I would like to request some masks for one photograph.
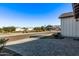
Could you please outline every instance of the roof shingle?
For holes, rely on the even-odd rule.
[[[69,13],[64,13],[59,16],[59,18],[63,18],[72,17],[74,16],[74,13],[72,12],[67,12]]]

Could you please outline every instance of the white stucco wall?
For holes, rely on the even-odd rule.
[[[24,31],[24,29],[20,28],[16,28],[16,31]]]
[[[67,18],[62,18],[61,21],[61,33],[63,36],[74,37],[79,37],[79,21],[76,22],[75,18],[73,17],[69,17]]]
[[[32,31],[33,29],[34,28],[30,27],[29,26],[28,31]]]

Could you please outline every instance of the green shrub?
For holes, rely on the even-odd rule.
[[[3,38],[0,38],[0,53],[2,51],[5,46],[6,42],[10,39]]]
[[[57,39],[64,39],[64,37],[62,37],[61,33],[57,33],[53,34],[53,37]]]

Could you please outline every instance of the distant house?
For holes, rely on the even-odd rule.
[[[79,37],[79,20],[78,22],[79,18],[76,20],[74,16],[74,13],[72,12],[67,12],[69,13],[64,13],[59,16],[59,17],[61,20],[61,33],[63,36],[70,37]]]
[[[20,31],[24,31],[24,29],[22,28],[16,28],[16,31],[19,32]]]
[[[34,28],[30,27],[26,30],[28,31],[32,31],[33,29]]]

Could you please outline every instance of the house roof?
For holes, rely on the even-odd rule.
[[[63,18],[72,17],[74,16],[73,12],[67,12],[69,13],[64,13],[59,16],[59,18]]]

